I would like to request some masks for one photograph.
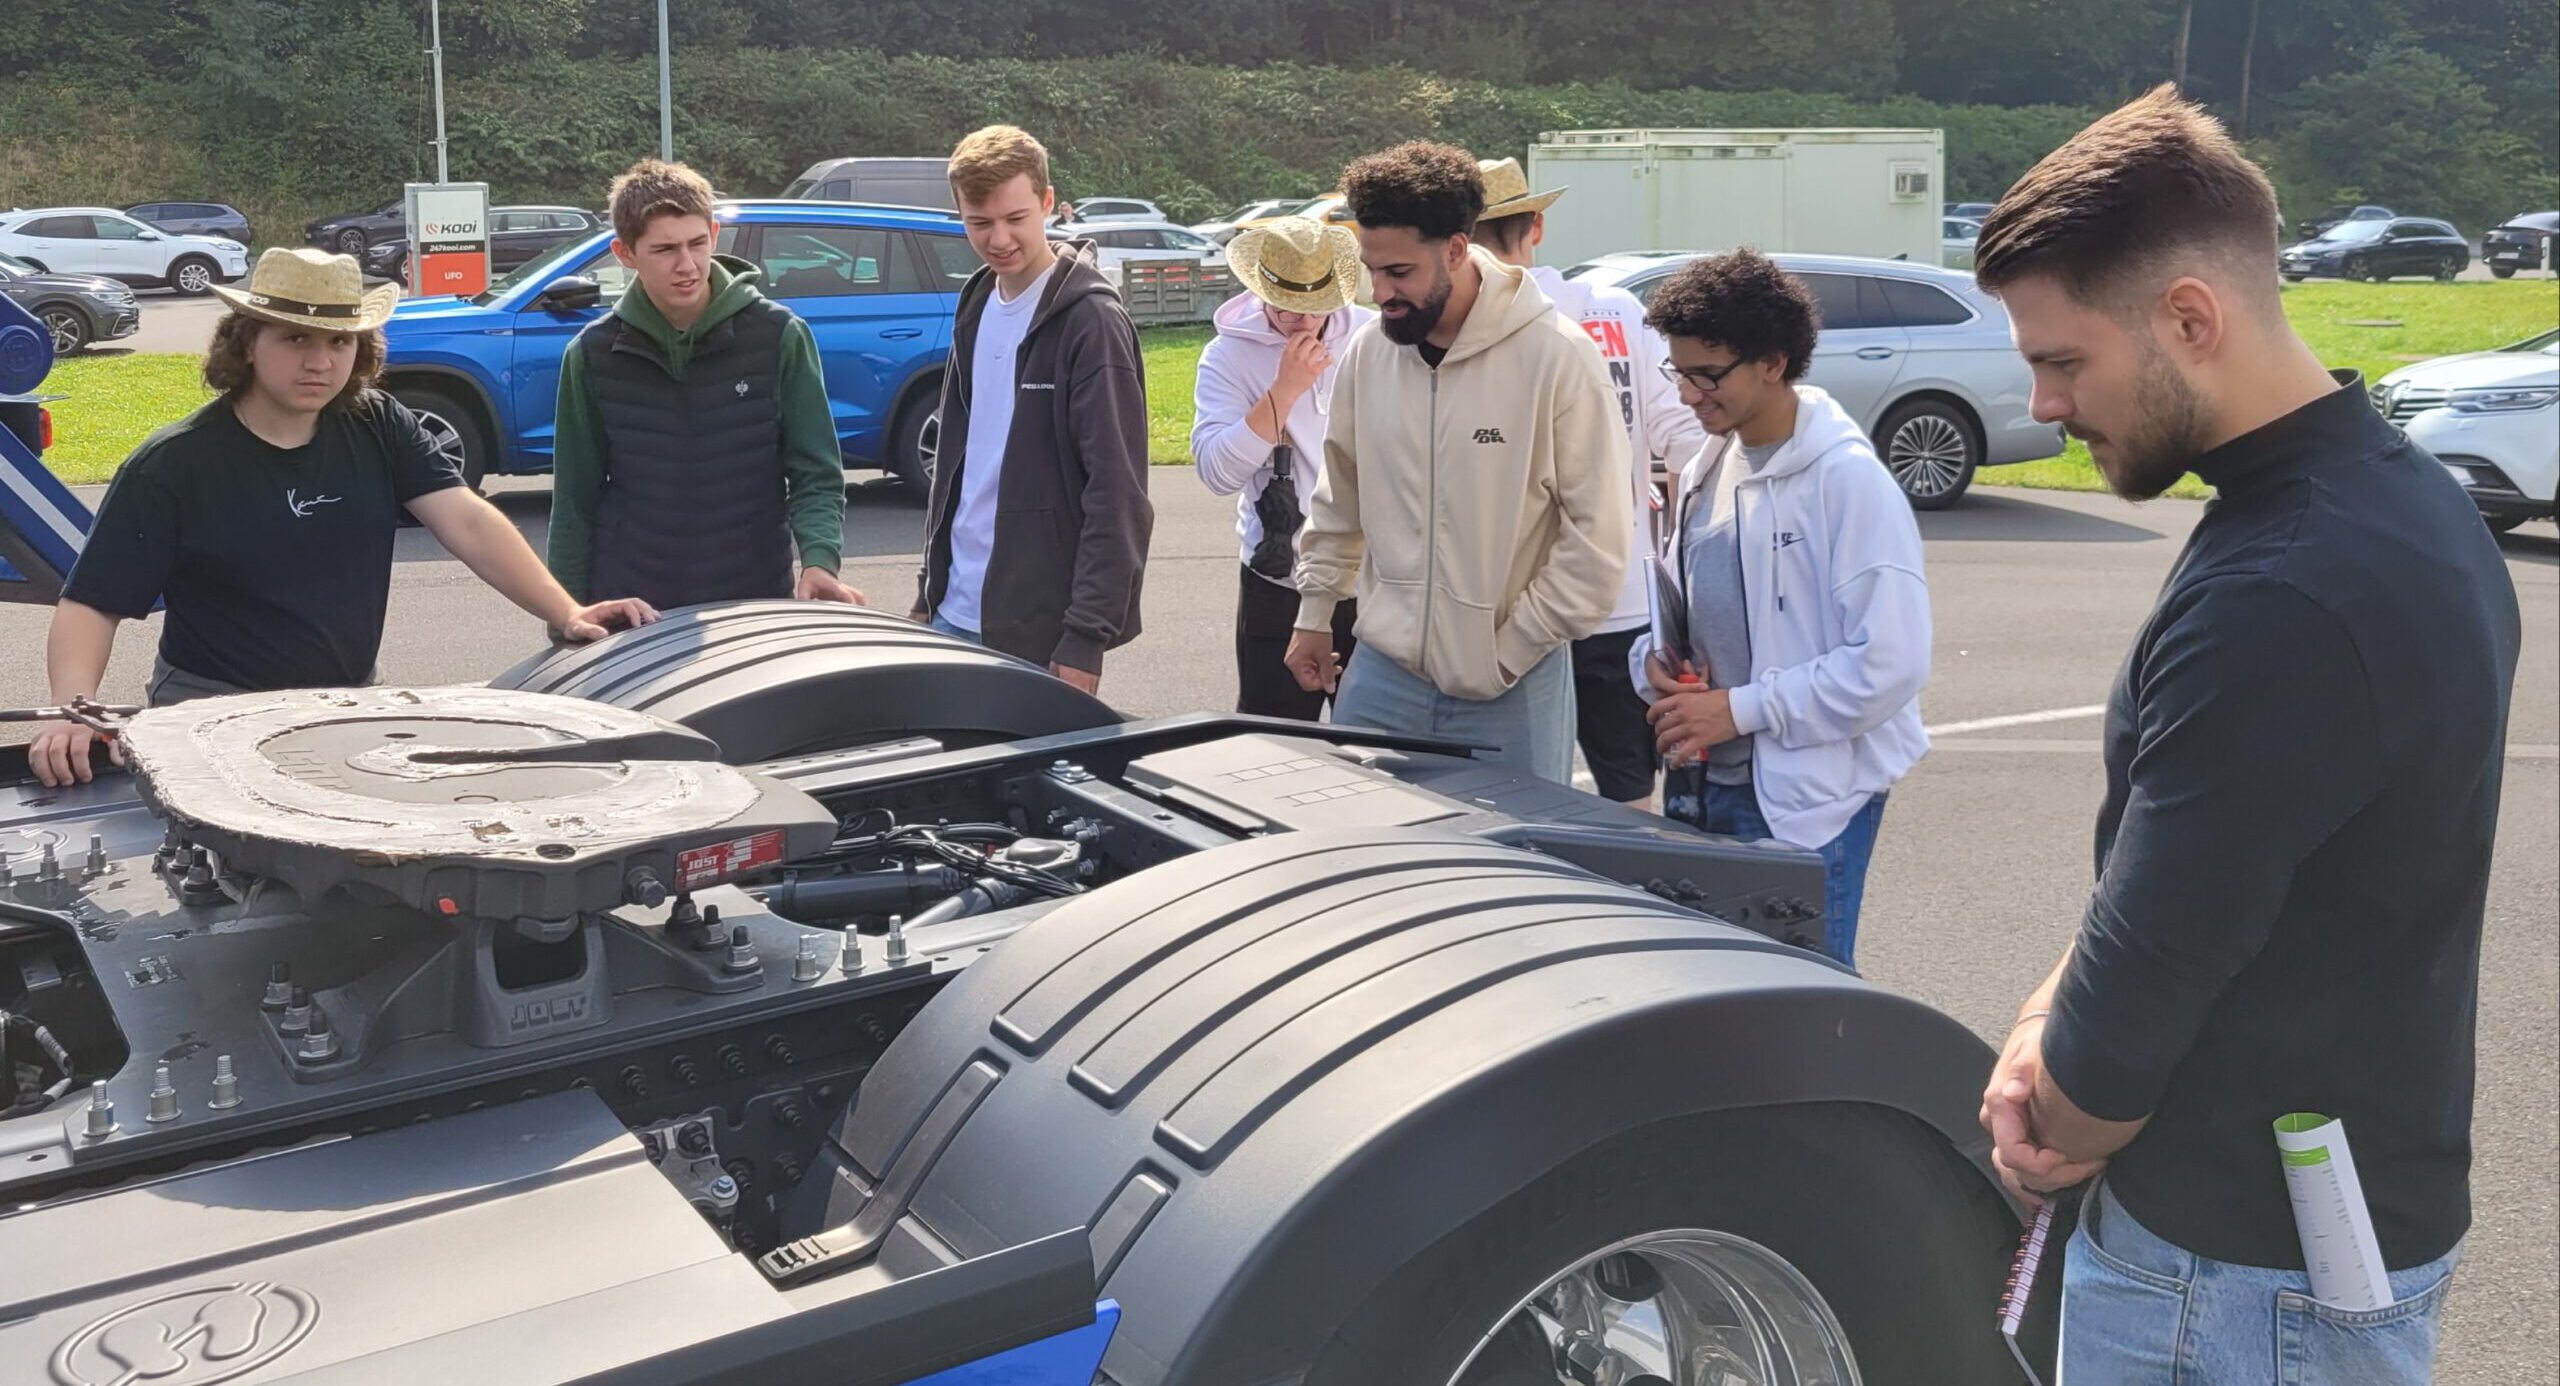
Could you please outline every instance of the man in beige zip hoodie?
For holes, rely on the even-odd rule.
[[[1381,317],[1353,338],[1339,366],[1321,473],[1301,539],[1296,581],[1302,600],[1287,660],[1302,688],[1333,692],[1335,721],[1403,732],[1440,734],[1493,745],[1493,758],[1568,783],[1576,721],[1568,645],[1608,620],[1631,555],[1630,448],[1598,349],[1524,273],[1472,247],[1468,236],[1484,202],[1478,165],[1463,149],[1416,142],[1354,162],[1343,184]],[[1330,626],[1334,604],[1357,595],[1356,651],[1347,670],[1337,666]]]

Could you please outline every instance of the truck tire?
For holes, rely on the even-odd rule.
[[[886,442],[887,470],[898,479],[918,505],[929,499],[940,443],[939,391],[933,388],[920,391],[900,409]]]
[[[730,764],[752,764],[922,736],[959,748],[1105,726],[1121,720],[1107,705],[1026,662],[876,610],[830,603],[765,600],[705,605],[664,612],[659,622],[581,646],[555,647],[521,662],[491,682],[491,686],[582,697],[666,718],[713,738]]]
[[[433,386],[402,382],[389,387],[393,396],[416,415],[436,448],[438,455],[454,467],[471,490],[482,491],[490,466],[493,445],[477,413],[453,392]]]
[[[1899,403],[1883,417],[1875,433],[1876,450],[1915,510],[1930,511],[1947,509],[1958,502],[1970,486],[1985,451],[1978,426],[1963,407],[1943,398],[1921,397]]]
[[[767,1265],[790,1277],[844,1244],[809,1232],[851,1224],[894,1242],[898,1228],[968,1258],[1070,1225],[1087,1227],[1100,1289],[1124,1310],[1103,1370],[1119,1386],[1495,1386],[1501,1361],[1462,1379],[1461,1363],[1544,1282],[1635,1236],[1695,1230],[1813,1286],[1792,1308],[1832,1315],[1870,1382],[2013,1381],[1991,1319],[2016,1225],[1987,1172],[1975,1115],[1990,1050],[1961,1025],[1824,960],[1542,856],[1443,828],[1278,832],[1171,861],[1068,901],[971,963],[898,1036],[869,1075],[785,1214],[790,1242]],[[1663,1377],[1678,1386],[1754,1377]]]
[[[1622,1373],[1675,1386],[1841,1380],[1808,1370],[1816,1364],[1852,1364],[1866,1386],[2016,1382],[2020,1375],[1993,1327],[2014,1226],[1993,1190],[1956,1164],[1915,1120],[1882,1109],[1840,1103],[1744,1109],[1660,1122],[1579,1155],[1508,1197],[1398,1270],[1326,1346],[1305,1386],[1483,1386],[1559,1380],[1560,1343],[1530,1305],[1598,1310],[1600,1332],[1583,1343],[1584,1354],[1616,1352]],[[1714,1341],[1690,1340],[1687,1372],[1651,1356],[1643,1342],[1606,1334],[1610,1310],[1650,1303],[1667,1325],[1718,1325]]]

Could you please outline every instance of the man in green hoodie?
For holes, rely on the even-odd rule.
[[[635,281],[610,314],[588,325],[569,346],[561,367],[548,563],[571,594],[608,590],[642,597],[661,610],[709,602],[786,596],[863,604],[862,594],[838,581],[844,502],[842,463],[818,354],[807,324],[760,292],[752,265],[713,253],[718,231],[709,184],[685,165],[644,159],[615,181],[610,196],[614,254]]]

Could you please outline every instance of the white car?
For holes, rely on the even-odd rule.
[[[1982,223],[1978,219],[1949,216],[1942,219],[1942,267],[1953,270],[1971,270]]]
[[[1100,268],[1113,273],[1129,261],[1194,260],[1202,264],[1225,264],[1225,248],[1186,227],[1160,220],[1103,222],[1089,227],[1079,224],[1066,227],[1067,236],[1091,240],[1097,246]]]
[[[1165,220],[1165,213],[1151,201],[1129,198],[1095,197],[1078,200],[1072,204],[1078,221],[1103,222],[1136,221],[1160,222]]]
[[[1940,510],[1957,502],[1978,469],[2057,456],[2065,449],[2060,427],[2036,421],[2031,414],[2031,373],[2012,345],[2005,310],[1967,274],[1903,261],[1778,253],[1770,258],[1804,281],[1818,299],[1823,319],[1806,382],[1826,391],[1866,429],[1882,459],[1916,509]],[[1564,271],[1566,277],[1616,285],[1645,302],[1698,252],[1639,252],[1608,255]]]
[[[1246,204],[1220,220],[1196,224],[1188,229],[1221,245],[1229,243],[1248,223],[1288,213],[1307,203],[1305,198],[1263,199]]]
[[[2492,531],[2503,533],[2530,519],[2555,517],[2555,490],[2560,488],[2560,330],[2499,349],[2432,359],[2395,370],[2370,388],[2376,407],[2446,466],[2470,493]]]
[[[168,234],[112,208],[77,207],[13,211],[0,215],[0,250],[53,273],[86,274],[116,279],[135,286],[167,286],[190,296],[206,294],[215,284],[243,277],[248,271],[247,249],[228,239]]]

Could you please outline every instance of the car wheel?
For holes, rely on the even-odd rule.
[[[1790,1386],[1857,1381],[1873,1386],[2017,1379],[1993,1322],[2012,1225],[1986,1180],[1960,1166],[1907,1118],[1872,1108],[1828,1105],[1742,1109],[1662,1122],[1587,1152],[1451,1233],[1377,1287],[1304,1376],[1308,1386],[1497,1386],[1598,1381],[1668,1386]]]
[[[2281,275],[2285,281],[2292,283],[2300,283],[2307,279],[2307,274],[2288,273]]]
[[[434,387],[393,386],[392,395],[415,414],[433,445],[436,455],[459,473],[466,485],[475,491],[481,490],[487,474],[492,445],[475,412],[453,395]]]
[[[367,245],[366,237],[360,230],[349,228],[338,233],[336,239],[337,247],[340,253],[361,257]]]
[[[2440,255],[2435,263],[2434,276],[2439,282],[2452,282],[2460,272],[2461,265],[2453,255]]]
[[[168,283],[179,293],[188,296],[201,296],[208,293],[217,279],[217,271],[213,263],[200,257],[190,256],[181,259],[171,267]]]
[[[1984,451],[1974,423],[1960,407],[1948,401],[1924,398],[1905,402],[1888,413],[1875,432],[1883,462],[1916,510],[1940,510],[1955,504],[1968,489]]]
[[[2490,266],[2490,271],[2495,278],[2502,280],[2511,279],[2517,271],[2516,267],[2512,265],[2494,264]]]
[[[61,304],[43,308],[38,315],[46,329],[57,357],[68,356],[86,347],[91,339],[91,329],[85,316],[75,309]]]
[[[920,504],[929,498],[938,457],[941,423],[937,392],[927,392],[910,402],[900,413],[891,433],[888,449],[888,468]]]
[[[2363,282],[2371,281],[2373,277],[2369,265],[2361,259],[2353,259],[2345,262],[2342,268],[2342,277],[2352,281]]]

